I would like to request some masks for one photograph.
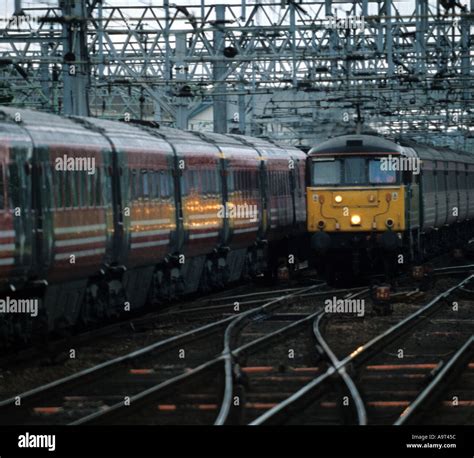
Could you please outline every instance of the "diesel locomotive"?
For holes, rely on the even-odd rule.
[[[297,149],[243,136],[184,132],[165,127],[141,125],[88,118],[62,117],[34,111],[0,108],[0,302],[10,309],[0,312],[0,340],[5,344],[77,326],[86,326],[185,294],[218,288],[246,276],[251,277],[274,272],[281,258],[304,256],[301,242],[306,232],[305,167],[306,155]],[[36,315],[24,313],[29,302],[38,305]]]
[[[308,156],[307,227],[311,236],[312,258],[331,278],[338,272],[348,271],[355,275],[368,267],[372,270],[385,267],[387,273],[393,272],[398,264],[402,265],[423,260],[429,255],[462,244],[474,234],[474,156],[445,149],[438,149],[405,141],[397,142],[373,135],[347,135],[331,139],[311,149]]]

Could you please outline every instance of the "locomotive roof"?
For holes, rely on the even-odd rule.
[[[379,136],[367,135],[345,135],[332,138],[311,149],[308,155],[325,154],[332,154],[336,153],[340,154],[349,153],[347,154],[362,153],[386,153],[403,154],[404,152],[402,147],[396,143]]]

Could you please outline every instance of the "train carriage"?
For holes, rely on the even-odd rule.
[[[103,136],[86,128],[72,119],[60,118],[49,114],[2,108],[3,115],[9,122],[18,125],[30,138],[32,153],[28,163],[16,160],[18,180],[24,180],[20,187],[30,190],[31,194],[20,210],[28,212],[29,224],[33,227],[32,246],[33,261],[29,277],[32,290],[41,300],[39,325],[51,328],[70,325],[81,320],[82,305],[86,300],[88,277],[99,272],[112,256],[112,243],[113,223],[108,217],[111,211],[110,186],[105,175],[106,162],[111,158],[110,146]],[[11,176],[11,183],[16,181]]]
[[[180,254],[179,265],[179,280],[181,292],[188,293],[196,291],[200,288],[204,290],[209,289],[213,283],[218,281],[213,276],[217,268],[215,256],[210,256],[223,244],[225,227],[224,221],[218,214],[223,202],[223,194],[220,173],[220,152],[217,146],[198,137],[189,132],[182,132],[172,129],[160,128],[159,132],[173,148],[175,155],[174,175],[178,178],[179,193],[177,197],[180,214],[179,238],[181,242],[177,250]]]
[[[31,206],[32,184],[27,178],[31,165],[33,149],[31,139],[25,130],[4,116],[3,120],[0,124],[0,291],[19,289],[25,283],[33,268],[33,248],[34,244],[33,227],[33,210]]]
[[[3,108],[0,126],[0,251],[0,283],[4,294],[24,295],[41,303],[41,317],[33,327],[28,317],[22,317],[14,327],[5,317],[0,317],[0,335],[5,343],[14,338],[29,339],[37,331],[70,329],[74,326],[86,326],[171,299],[181,294],[221,287],[244,276],[255,276],[274,271],[278,258],[287,258],[304,239],[304,198],[300,186],[304,154],[292,148],[280,147],[269,142],[236,136],[185,132],[144,123],[120,123],[89,118],[63,118],[48,114]],[[19,216],[13,215],[16,207],[22,208]],[[289,169],[289,161],[298,165]]]
[[[174,160],[172,148],[167,142],[135,126],[103,120],[95,120],[91,128],[97,130],[110,142],[114,159],[106,169],[107,177],[114,192],[110,197],[115,210],[112,214],[114,231],[113,258],[109,264],[109,269],[116,282],[123,282],[123,287],[114,287],[115,302],[116,308],[120,308],[126,302],[130,310],[143,307],[148,297],[148,293],[152,280],[155,264],[162,262],[169,253],[173,235],[176,231],[176,210],[173,178]],[[82,123],[91,124],[90,120],[82,119]],[[108,292],[102,296],[108,296],[112,292]],[[114,309],[109,304],[108,309]]]

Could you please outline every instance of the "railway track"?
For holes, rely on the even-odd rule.
[[[143,403],[147,402],[152,395],[163,396],[168,389],[175,393],[177,387],[190,381],[194,382],[224,363],[225,357],[221,352],[223,336],[229,325],[237,319],[235,314],[185,333],[157,343],[125,356],[107,362],[76,374],[0,402],[0,424],[56,424],[73,423],[80,424],[106,420],[119,412],[126,412],[127,417]],[[278,308],[291,307],[291,300],[301,294],[312,292],[325,285],[319,284],[268,300],[263,304],[237,316],[253,316]],[[335,293],[331,290],[318,292],[321,297]]]
[[[220,297],[233,298],[240,298],[245,291],[249,291],[250,285],[237,285],[229,291],[215,293],[201,298],[188,300],[179,304],[171,304],[156,310],[130,317],[128,320],[123,320],[86,331],[67,335],[61,338],[46,338],[40,342],[35,342],[34,346],[18,349],[14,352],[10,350],[0,355],[0,367],[4,368],[13,366],[30,360],[37,359],[54,363],[72,348],[80,348],[94,340],[114,335],[126,337],[146,330],[153,329],[164,325],[168,322],[180,322],[179,328],[184,332],[198,323],[207,321],[214,316],[224,316],[228,313],[234,313],[235,303],[224,303]],[[262,292],[259,287],[258,292],[244,294],[250,299],[239,304],[239,308],[244,310],[262,302],[266,298],[277,297],[280,291],[270,289]],[[281,291],[290,291],[293,289],[289,288]],[[192,321],[189,326],[185,324]],[[295,286],[293,290],[299,289]]]
[[[209,298],[206,303],[191,308],[203,316],[210,315],[214,320],[112,360],[0,402],[0,424],[104,424],[113,423],[144,424],[214,423],[219,424],[280,422],[280,408],[295,396],[306,399],[305,391],[319,380],[316,391],[324,394],[323,386],[337,375],[338,397],[345,393],[351,404],[365,406],[350,369],[360,365],[368,351],[373,358],[394,338],[388,335],[405,334],[412,323],[418,320],[419,312],[392,327],[389,334],[371,340],[364,348],[339,361],[323,339],[319,327],[326,317],[321,305],[323,299],[336,296],[349,298],[366,297],[370,289],[335,290],[327,288],[322,282],[309,287],[297,287],[250,293],[239,291],[235,294]],[[429,302],[430,309],[453,293],[470,295],[467,278]],[[336,409],[333,392],[323,402],[325,413],[311,421],[327,424],[332,422]],[[337,418],[336,423],[356,422],[363,424],[372,418],[363,407],[347,416],[348,409],[343,409],[343,419]],[[395,293],[409,296],[417,290]],[[169,313],[178,316],[186,310],[177,310]],[[403,409],[408,406],[405,401],[397,405]],[[472,270],[472,266],[464,266],[464,272]],[[423,367],[439,367],[432,362]],[[379,361],[375,366],[385,365]],[[314,349],[316,341],[319,351]]]
[[[393,364],[394,354],[400,347],[397,343],[411,331],[418,331],[420,327],[429,324],[429,320],[440,319],[449,307],[445,302],[462,291],[474,278],[472,273],[460,282],[435,297],[418,310],[384,332],[378,335],[343,358],[339,360],[322,335],[321,325],[327,318],[326,314],[319,314],[313,321],[314,334],[319,346],[319,351],[329,367],[287,398],[276,404],[250,423],[256,425],[271,423],[301,423],[328,424],[355,423],[360,424],[405,422],[415,418],[422,411],[427,412],[422,407],[436,400],[435,391],[443,393],[441,388],[449,376],[457,372],[473,354],[472,326],[465,329],[451,347],[444,345],[440,348],[445,354],[428,354],[425,347],[416,355],[417,359],[410,364]],[[411,337],[416,348],[418,336],[412,332]],[[428,344],[432,342],[433,334],[428,334]],[[416,371],[432,369],[423,375]],[[408,400],[399,398],[402,393],[404,397],[411,395]],[[405,387],[400,385],[401,380],[405,381]],[[421,361],[424,355],[429,361]],[[410,381],[410,387],[406,386],[406,380]],[[378,371],[375,377],[369,374]]]

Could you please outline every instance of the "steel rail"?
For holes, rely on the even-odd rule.
[[[279,302],[284,299],[290,299],[298,297],[299,293],[305,293],[315,288],[315,286],[307,288],[302,288],[299,292],[295,292],[281,298],[275,299],[261,306],[246,312],[242,313],[231,322],[226,329],[224,337],[224,348],[222,353],[225,363],[225,389],[220,411],[214,425],[224,425],[228,417],[233,393],[233,367],[232,340],[234,330],[243,325],[243,321],[257,314],[270,309]]]
[[[425,319],[439,308],[440,301],[449,297],[452,293],[472,280],[474,275],[470,275],[456,285],[448,289],[431,300],[423,307],[386,331],[375,337],[365,344],[359,347],[354,351],[334,366],[330,367],[325,373],[319,376],[282,402],[276,406],[272,408],[250,423],[252,425],[259,425],[273,421],[279,420],[299,402],[303,402],[309,395],[313,394],[320,389],[323,383],[328,381],[333,374],[336,374],[339,369],[345,368],[350,364],[359,364],[384,348],[399,336],[408,331],[411,327],[415,325],[417,320],[426,314]]]
[[[84,384],[91,380],[96,380],[105,373],[111,371],[121,364],[129,362],[138,357],[145,356],[155,350],[165,351],[169,348],[173,348],[185,341],[193,340],[197,337],[216,332],[222,327],[236,319],[234,315],[226,318],[186,332],[182,334],[158,342],[149,346],[90,368],[69,376],[36,388],[0,402],[0,414],[4,414],[7,410],[12,409],[12,414],[18,407],[14,403],[20,398],[23,409],[37,401],[41,400],[50,393],[58,389],[64,392],[80,384]],[[136,402],[158,392],[162,392],[170,386],[174,386],[192,376],[197,375],[219,363],[224,358],[219,357],[202,364],[186,373],[174,377],[135,395],[130,398],[131,403]],[[93,413],[70,424],[82,424],[107,414],[111,414],[119,408],[123,407],[123,403],[117,403],[101,412]],[[268,305],[275,303],[280,304],[288,296],[283,296],[271,301]],[[321,283],[308,288],[302,288],[303,291],[321,287]],[[258,307],[255,311],[260,312],[263,307]],[[331,294],[332,290],[325,293]]]
[[[10,398],[0,401],[0,413],[7,408],[14,407],[17,399],[20,398],[22,402],[22,406],[29,401],[33,402],[43,396],[49,391],[60,387],[65,390],[69,387],[83,382],[92,378],[101,376],[105,372],[111,370],[123,363],[130,361],[138,357],[144,356],[154,351],[161,350],[165,350],[183,342],[215,332],[220,328],[235,319],[234,315],[220,320],[197,328],[155,343],[123,356],[118,357],[95,366],[22,393]]]
[[[68,385],[75,384],[76,382],[83,381],[85,376],[89,379],[95,376],[99,376],[106,371],[111,370],[121,364],[152,352],[166,349],[195,338],[211,333],[216,332],[219,328],[224,326],[236,318],[235,316],[230,316],[220,320],[191,330],[158,342],[130,353],[105,362],[63,378],[54,381],[19,394],[13,397],[2,400],[0,400],[0,413],[7,407],[14,406],[19,397],[22,401],[22,405],[27,401],[31,400],[33,402],[37,397],[42,396],[48,391],[63,386],[66,390]],[[322,287],[325,283],[321,283],[311,287],[316,288]]]
[[[223,351],[219,356],[183,374],[171,378],[157,385],[137,394],[130,398],[130,405],[126,407],[126,413],[129,413],[136,409],[140,408],[141,404],[152,401],[155,397],[160,397],[168,391],[177,387],[184,382],[188,381],[200,375],[207,370],[216,369],[222,362],[225,366],[226,360],[226,355]],[[318,310],[312,314],[275,331],[252,341],[234,350],[234,355],[255,350],[260,346],[266,344],[272,339],[284,333],[290,332],[295,328],[315,318],[322,310]],[[124,402],[118,402],[105,410],[92,413],[87,416],[73,422],[71,425],[91,424],[94,423],[106,424],[107,420],[118,416],[121,412],[125,412]],[[258,308],[254,313],[261,313],[261,309],[265,310],[270,306],[276,306],[281,305],[281,302],[289,298],[288,295],[272,301]],[[316,285],[310,288],[315,288],[322,285]],[[239,317],[232,317],[234,321]],[[297,292],[290,295],[295,296]],[[309,288],[303,288],[304,291]]]
[[[223,355],[226,357],[226,381],[225,394],[219,415],[214,425],[222,425],[227,422],[230,410],[230,406],[234,390],[234,375],[233,370],[234,366],[234,362],[242,353],[247,352],[262,343],[267,342],[274,337],[282,335],[315,319],[325,312],[321,309],[318,311],[279,329],[232,350],[230,349],[231,341],[231,335],[232,330],[229,331],[229,335]],[[346,298],[355,297],[363,293],[368,293],[369,289],[365,289],[356,293],[346,295]],[[304,293],[296,297],[302,297],[307,294]],[[223,403],[227,403],[226,407]]]
[[[355,403],[357,416],[359,425],[367,425],[367,415],[364,403],[358,390],[354,382],[347,372],[345,367],[339,367],[340,361],[333,352],[323,337],[320,328],[321,323],[326,314],[323,314],[315,319],[313,326],[313,332],[320,346],[329,359],[332,365],[347,387],[351,396]]]
[[[474,264],[467,264],[465,265],[453,266],[433,269],[433,272],[441,274],[446,273],[465,273],[470,271],[474,271]]]
[[[422,409],[426,409],[430,405],[435,402],[438,397],[442,394],[444,388],[450,378],[454,377],[457,372],[467,363],[474,350],[474,336],[471,336],[453,356],[441,368],[434,378],[417,397],[401,414],[394,424],[398,426],[413,423],[414,420],[422,415]]]
[[[293,287],[295,288],[290,288],[278,290],[263,291],[244,294],[240,295],[230,296],[219,297],[210,299],[209,302],[215,302],[227,300],[234,300],[242,298],[253,297],[263,295],[270,295],[300,290],[302,287]],[[324,281],[319,284],[313,286],[325,286],[326,284]]]

